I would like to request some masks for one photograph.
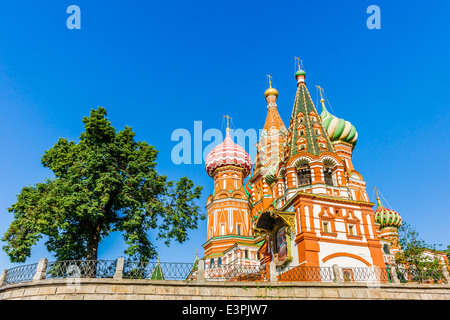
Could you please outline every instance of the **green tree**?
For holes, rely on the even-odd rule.
[[[148,236],[151,230],[157,231],[157,239],[162,239],[166,245],[170,245],[171,239],[181,243],[188,239],[187,229],[196,229],[198,220],[205,218],[194,201],[200,198],[202,187],[194,185],[186,176],[175,182],[169,181],[155,170],[158,151],[144,141],[135,141],[132,129],[127,126],[121,131],[117,132],[108,119],[106,110],[100,107],[91,111],[89,116],[82,119],[85,131],[81,133],[78,143],[62,138],[44,154],[41,161],[43,165],[53,171],[54,177],[41,183],[23,188],[17,198],[17,202],[7,210],[14,214],[14,219],[2,239],[7,243],[3,248],[13,262],[24,262],[30,255],[32,246],[45,235],[47,239],[46,244],[48,251],[53,252],[58,260],[80,259],[97,260],[99,243],[112,232],[121,232],[128,247],[124,253],[132,259],[147,260],[155,257],[156,251]]]
[[[423,282],[427,280],[438,280],[442,278],[441,268],[443,263],[435,253],[435,245],[430,245],[420,238],[418,233],[415,228],[403,221],[401,226],[398,231],[399,231],[398,245],[400,249],[395,256],[396,263],[400,266],[407,267],[410,277],[414,281]]]

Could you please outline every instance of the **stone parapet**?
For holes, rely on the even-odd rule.
[[[319,299],[368,300],[380,299],[405,300],[450,300],[450,284],[419,284],[409,283],[403,284],[351,283],[285,282],[221,282],[217,281],[191,282],[172,280],[105,279],[90,279],[82,278],[69,282],[65,279],[59,279],[37,280],[15,284],[6,285],[0,288],[0,299],[49,300],[158,300],[210,300],[215,299],[224,300],[228,299],[233,300],[244,299],[248,300],[283,299]]]

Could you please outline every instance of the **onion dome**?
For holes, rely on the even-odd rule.
[[[386,228],[387,227],[391,227],[398,228],[402,225],[402,220],[400,214],[393,210],[385,208],[381,203],[380,199],[377,195],[377,209],[376,209],[374,214],[375,218],[375,222],[380,224],[380,229]]]
[[[271,86],[265,91],[264,95],[265,97],[266,98],[271,95],[273,95],[277,97],[278,97],[278,93],[277,89],[276,89]]]
[[[297,81],[297,85],[304,84],[305,82],[305,73],[306,75],[305,71],[299,68],[297,72],[295,73],[295,77]]]
[[[355,146],[358,138],[358,134],[354,126],[350,122],[343,119],[338,118],[328,112],[326,108],[324,103],[324,99],[321,99],[322,107],[321,119],[324,127],[327,132],[329,137],[332,142],[337,141],[341,141],[349,143]]]
[[[299,69],[295,74],[295,78],[296,77],[300,75],[304,75],[303,76],[306,74],[304,70]]]
[[[223,142],[211,150],[211,151],[206,158],[205,163],[205,168],[209,176],[213,177],[213,174],[215,170],[221,167],[227,166],[231,166],[238,167],[244,169],[244,178],[249,174],[252,168],[252,163],[251,158],[244,148],[234,143],[231,138],[229,132],[228,127],[226,137]]]
[[[268,74],[269,82],[269,88],[265,91],[265,95],[264,93],[266,100],[268,96],[274,95],[277,99],[278,95],[278,91],[274,88],[272,88],[271,83],[271,78],[273,78],[269,75]]]

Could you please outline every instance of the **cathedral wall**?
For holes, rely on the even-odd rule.
[[[372,266],[373,264],[370,251],[368,247],[349,245],[319,241],[319,245],[320,249],[319,253],[319,258],[320,266],[331,266],[334,264],[338,264],[339,266],[346,267],[352,266],[355,267],[365,267],[369,266],[361,260],[363,259]]]
[[[297,233],[300,233],[300,226],[306,227],[304,231],[312,232],[318,242],[319,248],[317,257],[319,265],[328,266],[335,264],[346,266],[359,266],[364,267],[371,266],[378,263],[373,261],[372,255],[373,255],[369,247],[368,239],[374,238],[370,231],[372,227],[368,221],[369,217],[358,206],[344,205],[339,203],[321,202],[315,202],[315,204],[302,206],[296,210],[297,214],[303,214],[303,219],[297,218],[297,225]],[[302,263],[304,259],[299,259],[297,253],[298,263]],[[326,229],[324,226],[324,221],[327,225]],[[352,227],[352,233],[350,233],[350,227]],[[310,260],[308,264],[314,263]]]

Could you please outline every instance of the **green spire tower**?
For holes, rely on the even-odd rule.
[[[299,66],[299,70],[295,74],[297,81],[297,90],[289,126],[287,148],[286,156],[289,158],[300,152],[307,152],[313,155],[318,155],[325,151],[334,152],[334,150],[330,140],[312,100],[305,83],[305,71],[301,70]]]

